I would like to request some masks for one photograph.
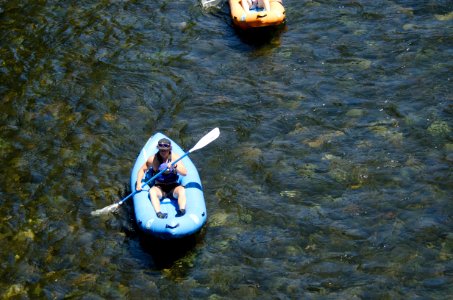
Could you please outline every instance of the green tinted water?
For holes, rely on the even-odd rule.
[[[286,0],[287,25],[275,31],[245,34],[232,29],[227,3],[205,12],[196,1],[103,1],[99,2],[41,1],[8,1],[0,5],[0,92],[2,103],[0,114],[0,219],[0,289],[2,298],[155,298],[371,298],[446,298],[452,294],[453,263],[452,206],[452,51],[453,5],[447,1],[363,1],[355,2]],[[163,244],[144,239],[135,229],[131,205],[112,216],[92,217],[90,212],[119,200],[129,193],[129,174],[138,152],[150,135],[160,130],[188,149],[213,127],[220,127],[221,135],[216,142],[192,155],[204,185],[210,223],[196,239],[176,244]]]

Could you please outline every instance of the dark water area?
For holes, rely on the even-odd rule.
[[[0,6],[0,161],[2,172],[0,179],[0,294],[2,299],[135,299],[139,298],[192,299],[448,299],[453,293],[453,178],[452,89],[453,59],[453,3],[449,1],[315,1],[285,0],[287,23],[276,29],[245,33],[232,27],[227,0],[206,11],[197,1],[1,1]],[[209,221],[200,234],[184,241],[163,243],[146,238],[136,230],[131,202],[113,215],[94,217],[91,212],[122,199],[130,193],[129,176],[138,153],[152,133],[163,132],[188,150],[213,127],[219,127],[222,135],[206,148],[191,154],[204,186]]]

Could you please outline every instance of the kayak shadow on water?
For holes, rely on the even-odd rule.
[[[200,234],[198,234],[183,238],[171,240],[163,240],[144,235],[145,234],[140,233],[139,238],[142,249],[152,257],[154,263],[154,267],[159,270],[171,268],[178,261],[184,261],[186,257],[189,260],[191,255],[201,237]]]
[[[238,36],[242,42],[253,47],[257,47],[258,48],[266,46],[279,46],[281,42],[280,43],[281,34],[287,30],[286,22],[282,24],[277,26],[270,27],[266,27],[252,28],[246,30],[242,30],[235,27],[235,31]]]
[[[152,260],[151,267],[159,270],[168,269],[174,266],[175,263],[180,260],[182,261],[187,260],[184,258],[190,259],[190,255],[195,248],[197,244],[202,243],[205,233],[205,228],[203,227],[199,233],[186,237],[177,239],[165,240],[148,235],[142,232],[137,225],[135,218],[134,209],[133,205],[129,203],[127,206],[127,219],[130,221],[129,228],[123,228],[130,239],[137,241],[140,248],[139,252],[143,252],[147,255],[150,255]]]

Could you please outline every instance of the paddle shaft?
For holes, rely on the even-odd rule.
[[[168,168],[161,171],[148,180],[142,185],[142,189],[148,184],[159,176],[167,170]],[[122,205],[125,201],[142,190],[138,191],[136,191],[130,194],[118,203],[118,205]],[[190,149],[188,152],[187,152],[182,156],[170,164],[173,166],[179,161],[191,153]]]

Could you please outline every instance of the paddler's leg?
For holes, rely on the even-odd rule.
[[[157,216],[160,218],[166,218],[167,216],[167,214],[161,212],[160,204],[160,200],[162,197],[162,192],[160,188],[156,186],[153,186],[150,190],[149,195],[150,193],[151,202],[155,211]]]
[[[270,10],[270,1],[268,0],[262,0],[264,8],[265,8],[265,10],[269,12]]]
[[[185,188],[182,186],[178,186],[174,189],[173,193],[173,197],[178,199],[178,203],[179,209],[176,216],[182,216],[185,214],[186,202]]]
[[[249,12],[249,6],[250,8],[249,1],[251,0],[241,0],[241,3],[243,8],[246,13]]]

